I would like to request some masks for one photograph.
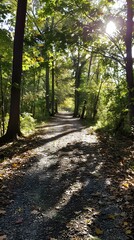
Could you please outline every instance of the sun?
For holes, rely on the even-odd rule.
[[[112,21],[108,22],[108,23],[106,27],[106,33],[111,36],[113,36],[115,34],[116,30],[116,26],[114,22]]]

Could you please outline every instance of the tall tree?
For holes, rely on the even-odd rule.
[[[126,31],[126,37],[125,41],[126,45],[126,77],[128,89],[129,99],[129,109],[130,123],[133,124],[134,124],[134,84],[133,67],[132,49],[132,44],[133,22],[133,1],[131,0],[126,0],[127,4],[127,14]]]
[[[1,55],[0,58],[0,89],[1,97],[0,102],[1,112],[1,116],[2,120],[1,118],[2,121],[0,122],[1,126],[0,126],[2,129],[1,131],[1,135],[3,135],[5,130],[4,115],[4,97],[3,86],[2,71],[2,64]]]
[[[1,141],[10,141],[17,137],[19,135],[21,135],[20,126],[20,93],[21,83],[22,63],[23,43],[24,36],[25,22],[26,16],[27,0],[18,0],[17,6],[16,19],[15,34],[14,39],[13,58],[12,80],[11,91],[11,96],[10,113],[8,126],[6,134],[1,138]]]

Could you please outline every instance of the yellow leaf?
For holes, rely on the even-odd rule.
[[[129,186],[130,185],[126,182],[125,181],[122,185],[123,187],[128,188]]]
[[[130,229],[126,230],[125,234],[126,233],[128,235],[132,233],[132,232]]]
[[[22,212],[23,209],[22,208],[18,208],[17,212],[18,210],[18,212]]]
[[[124,227],[125,226],[128,226],[128,222],[124,221],[126,222],[123,222]]]
[[[91,220],[90,219],[86,219],[85,223],[86,221],[86,224],[90,224],[91,222]]]
[[[13,163],[12,166],[14,168],[16,168],[18,164],[17,163]]]
[[[0,174],[0,179],[4,178],[3,177],[3,174]]]
[[[101,228],[96,228],[95,231],[97,235],[99,235],[103,234],[103,230],[99,229]]]

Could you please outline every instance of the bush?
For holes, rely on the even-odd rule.
[[[35,130],[36,124],[36,120],[33,118],[31,113],[24,112],[20,117],[21,130],[24,135],[26,135],[31,133]]]

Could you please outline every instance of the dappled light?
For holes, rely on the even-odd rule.
[[[134,228],[133,224],[134,168],[134,81],[133,66],[134,50],[133,27],[133,0],[83,0],[77,1],[65,0],[59,1],[53,0],[49,1],[35,0],[19,0],[15,1],[1,0],[0,5],[0,135],[0,240],[133,240],[133,234]]]
[[[125,165],[122,166],[122,162],[128,155],[128,151],[124,150],[123,141],[120,141],[120,145],[116,145],[112,138],[108,143],[106,138],[90,132],[90,127],[83,127],[79,119],[72,118],[72,114],[65,112],[54,117],[48,125],[40,128],[35,138],[21,141],[22,148],[18,148],[18,143],[14,144],[15,152],[12,152],[11,146],[3,147],[3,152],[6,157],[3,163],[3,169],[0,176],[4,184],[2,195],[2,213],[1,223],[5,234],[10,240],[10,235],[16,240],[20,237],[31,239],[37,239],[36,236],[41,239],[59,239],[104,239],[112,240],[116,238],[127,240],[127,236],[131,233],[132,202],[131,187],[131,173],[127,174],[125,170]],[[126,147],[131,149],[131,140]],[[130,224],[129,221],[127,208],[130,212]],[[5,194],[8,189],[8,199]],[[14,230],[11,235],[11,228]],[[123,223],[127,221],[127,226]],[[27,228],[28,223],[30,227]]]

